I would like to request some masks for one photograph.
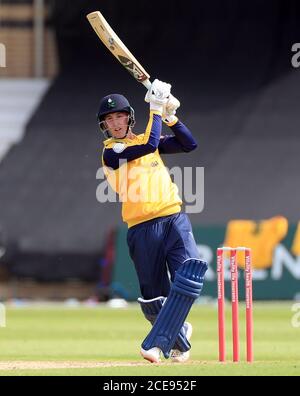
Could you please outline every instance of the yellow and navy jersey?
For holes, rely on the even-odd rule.
[[[119,139],[111,138],[104,142],[103,160],[104,171],[110,185],[119,194],[122,205],[122,216],[129,228],[136,225],[152,219],[179,213],[181,209],[182,201],[179,196],[177,187],[173,182],[159,154],[171,154],[183,152],[190,152],[198,146],[191,133],[185,125],[177,119],[169,125],[175,135],[161,137],[162,123],[161,113],[151,111],[145,134],[136,135],[132,138]]]

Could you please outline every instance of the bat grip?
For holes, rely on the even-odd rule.
[[[148,79],[142,82],[142,84],[149,90],[150,89],[152,84],[150,80]]]

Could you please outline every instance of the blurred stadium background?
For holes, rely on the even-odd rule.
[[[292,45],[300,42],[300,3],[296,1],[225,1],[187,0],[173,5],[169,2],[132,0],[128,2],[91,0],[0,0],[0,42],[6,50],[6,66],[0,69],[0,300],[21,299],[41,299],[62,300],[68,298],[106,300],[115,296],[133,301],[138,295],[136,279],[125,245],[126,229],[121,221],[120,204],[100,203],[96,201],[97,171],[101,165],[101,136],[97,131],[96,114],[100,97],[115,92],[122,93],[130,99],[137,116],[137,131],[143,132],[146,125],[148,108],[143,100],[144,92],[100,43],[85,18],[86,13],[100,9],[122,39],[153,77],[171,82],[182,104],[179,114],[197,136],[200,148],[191,154],[165,157],[167,166],[205,166],[205,207],[203,212],[191,215],[199,250],[211,265],[204,294],[208,299],[216,296],[215,265],[214,250],[224,243],[251,246],[254,253],[255,277],[254,294],[256,299],[300,299],[300,177],[300,115],[300,70],[292,66]]]

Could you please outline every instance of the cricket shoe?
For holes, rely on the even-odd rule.
[[[172,350],[171,349],[170,357],[172,362],[177,363],[182,363],[187,362],[190,356],[190,351],[182,352],[176,349]],[[187,322],[185,322],[184,325],[185,334],[188,341],[190,340],[192,335],[193,329],[191,323]]]
[[[158,347],[154,347],[148,350],[144,350],[142,347],[140,352],[142,356],[142,357],[152,363],[160,363],[161,361],[160,354],[161,356],[161,351]]]

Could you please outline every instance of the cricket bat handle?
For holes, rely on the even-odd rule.
[[[145,79],[142,83],[147,89],[148,91],[150,89],[152,84],[150,80],[148,78],[146,81]]]

